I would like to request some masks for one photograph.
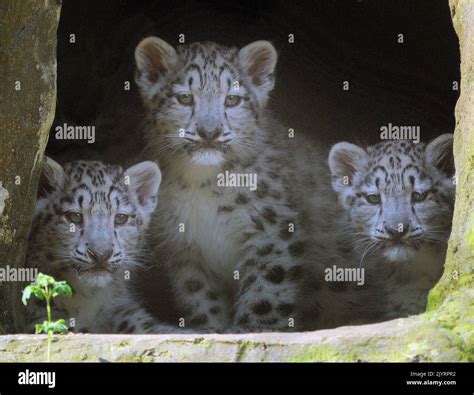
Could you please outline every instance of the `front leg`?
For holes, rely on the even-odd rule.
[[[179,257],[174,257],[172,266],[170,268],[171,275],[177,301],[183,312],[184,318],[184,322],[180,322],[180,326],[188,328],[195,328],[199,332],[222,332],[226,330],[231,323],[231,304],[229,300],[228,294],[220,281],[211,274],[203,270],[201,266],[202,259],[197,253],[184,251],[179,254]]]
[[[233,328],[235,332],[295,331],[299,325],[295,317],[295,302],[302,271],[301,257],[304,249],[304,243],[298,240],[296,235],[284,235],[283,238],[289,240],[280,240],[267,232],[261,231],[254,233],[247,243],[250,247],[238,266],[240,278],[236,304],[236,312]]]
[[[123,298],[119,298],[110,312],[109,324],[107,324],[105,328],[101,328],[100,332],[105,333],[149,334],[168,334],[172,333],[179,334],[193,333],[190,329],[186,329],[171,325],[161,322],[154,317],[144,308],[138,303],[132,300],[125,294]]]

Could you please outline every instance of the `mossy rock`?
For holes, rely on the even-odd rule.
[[[342,361],[346,362],[367,361],[381,362],[392,361],[406,362],[413,361],[447,362],[452,361],[474,361],[474,192],[474,92],[474,75],[472,68],[474,61],[474,3],[470,0],[450,0],[450,7],[461,50],[461,95],[456,108],[455,155],[458,183],[452,235],[450,239],[444,274],[439,283],[430,293],[427,312],[421,315],[377,324],[303,333],[277,333],[234,335],[57,335],[53,344],[53,361],[102,361],[133,362],[208,361],[239,362],[258,361]],[[47,132],[54,112],[55,84],[46,78],[41,86],[37,80],[36,93],[30,101],[8,112],[19,115],[25,114],[25,108],[42,108],[35,122],[26,119],[26,126],[36,125],[34,129],[22,127],[20,122],[2,125],[5,137],[14,130],[30,133],[37,143],[33,151],[23,153],[19,169],[29,176],[28,187],[34,190],[37,179],[37,165],[44,152]],[[54,36],[60,9],[56,2],[8,1],[14,3],[19,17],[9,16],[20,33],[22,26],[37,23],[38,37],[44,37],[45,52],[35,58],[39,65],[55,75],[54,55],[55,43]],[[0,337],[0,362],[44,361],[46,356],[46,335],[9,335]],[[12,232],[12,220],[23,224],[20,231],[25,233],[29,225],[25,215],[31,213],[32,201],[26,202],[13,196],[35,196],[31,191],[14,189],[11,174],[2,185],[9,192],[10,200],[3,197],[9,216],[0,226],[0,232]],[[23,247],[9,245],[0,256],[6,259]],[[7,293],[0,286],[0,307],[6,309]],[[9,162],[7,156],[0,156],[9,163],[18,164],[18,158]],[[34,17],[22,20],[21,12]],[[14,106],[15,101],[8,101],[7,106]],[[33,73],[24,78],[39,77]],[[8,43],[2,42],[4,48]],[[45,4],[51,7],[42,8]]]

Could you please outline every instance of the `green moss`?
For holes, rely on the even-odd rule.
[[[255,344],[249,341],[239,341],[238,343],[239,347],[236,355],[235,362],[241,362],[243,359],[246,353],[257,346]]]
[[[144,362],[154,362],[155,360],[153,356],[149,355],[130,354],[132,355],[125,355],[121,356],[114,361],[115,362],[133,362],[137,363]]]
[[[431,312],[435,311],[442,305],[445,300],[447,296],[452,294],[458,290],[474,289],[474,273],[459,273],[456,269],[456,273],[453,273],[455,269],[451,269],[449,273],[445,273],[444,276],[448,276],[454,279],[451,284],[447,284],[441,283],[434,287],[429,293],[428,298],[427,312]],[[451,265],[447,265],[448,267]]]
[[[327,346],[308,346],[300,355],[296,355],[288,360],[291,362],[355,362],[359,360],[356,354],[352,352],[348,353],[342,353],[338,351],[335,347]]]
[[[208,340],[204,338],[195,338],[197,339],[193,339],[192,343],[196,345],[199,345],[207,349],[209,349],[213,347],[213,343]],[[183,341],[182,343],[184,343]]]
[[[469,228],[466,233],[466,240],[469,251],[473,256],[474,254],[474,212],[472,213],[471,214],[470,224]]]
[[[460,316],[460,306],[453,303],[444,303],[435,313],[431,315],[438,323],[441,327],[446,329],[451,330],[457,326],[459,322]]]
[[[171,356],[171,354],[169,350],[165,350],[163,351],[162,351],[158,353],[158,357],[163,358],[170,358]]]
[[[463,361],[474,361],[474,289],[468,287],[472,282],[472,275],[466,275],[460,281],[457,286],[462,285],[460,290],[451,291],[444,302],[437,308],[433,308],[426,315],[428,318],[436,322],[437,326],[445,330],[452,340],[455,347],[459,350],[460,354],[459,359]]]
[[[429,292],[428,297],[427,308],[427,312],[435,311],[442,303],[445,297],[442,288],[438,287],[435,287]]]
[[[77,353],[72,354],[70,361],[73,362],[85,362],[89,360],[89,357],[87,352],[82,351]]]
[[[457,288],[460,289],[464,289],[462,288],[469,289],[474,289],[474,274],[470,273],[469,273],[462,275],[459,279],[457,283]]]

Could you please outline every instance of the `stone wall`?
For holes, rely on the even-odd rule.
[[[450,239],[444,274],[437,286],[432,290],[429,296],[429,310],[434,311],[446,300],[457,298],[462,299],[467,291],[472,290],[474,285],[474,196],[472,192],[474,185],[474,3],[469,0],[450,0],[450,6],[454,27],[459,38],[461,54],[461,94],[456,106],[456,123],[454,147],[457,189],[455,210],[453,220],[453,227]],[[474,301],[469,302],[471,317],[468,324],[472,325],[474,321],[473,306]],[[473,326],[469,326],[472,338]]]
[[[459,361],[473,360],[471,355],[460,344],[450,331],[440,326],[436,319],[420,319],[416,317],[403,320],[397,320],[378,324],[343,328],[313,332],[284,334],[279,333],[233,335],[66,335],[56,337],[52,347],[52,362],[105,362],[291,362],[328,361],[364,362]],[[0,336],[0,362],[44,361],[46,357],[46,336],[20,335]]]
[[[60,2],[56,0],[5,0],[0,3],[0,78],[2,85],[0,94],[0,265],[14,267],[23,266],[26,245],[37,188],[39,169],[47,141],[50,127],[54,118],[56,99],[56,34],[60,11]],[[18,291],[18,284],[0,282],[0,333],[11,332],[22,327],[21,314],[15,314],[19,302]]]

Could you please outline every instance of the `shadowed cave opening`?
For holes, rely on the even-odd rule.
[[[330,145],[342,140],[372,145],[380,140],[380,126],[390,124],[420,127],[421,141],[428,141],[444,133],[453,133],[455,124],[454,108],[460,92],[452,87],[459,79],[459,44],[453,28],[447,1],[325,1],[290,3],[282,1],[261,1],[250,4],[237,1],[185,1],[181,2],[120,0],[83,3],[79,1],[63,2],[58,32],[58,93],[56,114],[45,154],[61,162],[78,159],[95,159],[116,163],[133,160],[138,153],[142,137],[137,126],[144,111],[134,79],[134,49],[141,39],[150,35],[157,36],[176,46],[183,33],[186,43],[205,40],[240,47],[259,39],[272,41],[278,52],[276,83],[269,105],[280,120],[296,131],[311,135],[319,144]],[[147,272],[140,276],[141,291],[149,310],[163,320],[174,323],[181,314],[175,308],[167,279],[161,274]],[[55,139],[55,127],[65,123],[72,125],[95,125],[96,143]],[[118,123],[127,133],[118,134]],[[130,90],[123,89],[125,82],[130,82]],[[349,83],[349,90],[343,88],[344,80]],[[293,35],[295,42],[289,43],[289,35]],[[156,304],[153,300],[168,301]]]

